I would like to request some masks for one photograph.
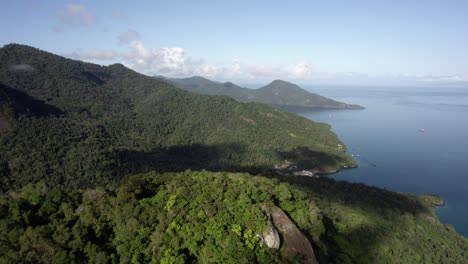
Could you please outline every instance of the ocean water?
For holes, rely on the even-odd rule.
[[[447,203],[446,207],[438,208],[437,212],[442,223],[450,224],[461,234],[468,238],[468,89],[455,88],[385,88],[329,87],[325,88],[311,87],[309,90],[340,101],[366,106],[366,110],[324,110],[301,112],[297,113],[314,121],[329,123],[332,129],[347,146],[348,152],[360,163],[358,168],[345,170],[331,176],[339,180],[364,183],[396,191],[415,193],[430,193],[437,194]]]

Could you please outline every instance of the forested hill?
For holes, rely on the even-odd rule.
[[[256,90],[255,91],[255,99],[251,99],[254,101],[282,106],[297,107],[326,108],[349,109],[363,109],[363,107],[358,105],[348,104],[336,101],[307,91],[292,83],[281,80],[275,80],[270,83]]]
[[[293,230],[286,233],[271,215],[282,209],[313,245],[314,254],[320,263],[467,263],[468,242],[450,227],[438,223],[431,201],[437,201],[437,197],[400,194],[360,184],[339,182],[324,178],[293,177],[274,179],[241,174],[198,172],[189,171],[181,173],[158,174],[154,172],[131,177],[115,186],[81,190],[49,189],[42,183],[28,185],[18,191],[0,195],[0,263],[247,263],[316,263],[313,258],[298,251],[301,246],[296,240],[287,240]],[[260,242],[266,230],[277,230],[281,236],[279,250],[268,248]],[[288,184],[285,180],[296,183]]]
[[[228,96],[242,102],[248,101],[251,94],[253,90],[248,88],[244,88],[237,85],[231,82],[227,82],[223,83],[210,80],[200,76],[195,76],[187,78],[167,78],[163,76],[155,76],[155,78],[161,80],[166,81],[170,83],[179,88],[189,91],[201,94],[216,95],[223,95]]]
[[[0,217],[0,263],[198,263],[315,263],[317,259],[321,263],[464,263],[467,258],[467,242],[450,227],[440,224],[431,205],[440,200],[433,196],[419,196],[396,193],[364,185],[335,181],[331,179],[287,175],[286,171],[315,168],[326,172],[356,164],[343,152],[345,148],[327,125],[313,122],[293,114],[260,103],[241,103],[227,97],[202,95],[188,92],[130,70],[119,64],[106,67],[72,60],[22,45],[8,45],[0,49]],[[262,173],[263,177],[227,172],[207,172],[202,169],[217,171],[240,171]],[[276,248],[267,243],[267,238],[274,238]],[[280,167],[284,175],[273,174]]]
[[[230,82],[222,83],[209,80],[199,76],[195,76],[188,78],[165,78],[161,76],[154,76],[157,78],[168,82],[182,89],[202,94],[219,95],[225,95],[233,98],[241,102],[258,102],[275,105],[289,109],[292,108],[325,108],[348,109],[363,109],[362,106],[339,102],[307,91],[292,83],[281,80],[276,80],[258,89],[243,88]]]
[[[318,169],[324,172],[333,171],[343,166],[352,166],[356,164],[337,145],[342,144],[327,124],[320,124],[264,104],[250,103],[240,103],[227,97],[202,95],[180,90],[165,82],[139,74],[119,64],[101,66],[65,58],[24,45],[10,44],[0,49],[0,159],[1,189],[6,190],[13,187],[20,187],[27,183],[43,180],[49,185],[88,186],[110,182],[130,174],[153,170],[162,171],[181,171],[189,168],[194,170],[268,172],[275,166],[298,169]]]

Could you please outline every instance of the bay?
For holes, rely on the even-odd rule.
[[[298,112],[298,114],[315,121],[329,123],[333,130],[346,145],[349,153],[360,163],[358,168],[345,170],[331,176],[338,180],[364,183],[396,191],[423,194],[437,194],[446,202],[446,206],[437,209],[440,221],[453,226],[461,234],[468,238],[468,89],[451,88],[351,87],[309,87],[311,91],[344,102],[363,105],[365,110],[319,110]]]

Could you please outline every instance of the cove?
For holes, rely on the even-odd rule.
[[[330,176],[338,180],[363,183],[395,191],[422,194],[437,194],[446,202],[446,206],[437,209],[440,221],[445,224],[450,224],[463,236],[468,238],[468,89],[456,88],[412,88],[378,87],[313,87],[311,90],[325,96],[341,101],[364,106],[365,110],[320,110],[302,111],[297,113],[311,120],[330,124],[333,130],[346,145],[350,155],[360,163],[358,168],[345,170]]]

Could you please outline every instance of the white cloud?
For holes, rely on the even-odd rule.
[[[431,75],[419,76],[418,80],[425,82],[468,82],[468,74],[455,74],[451,75],[439,75],[441,76],[435,75]]]
[[[96,22],[96,17],[83,6],[78,4],[68,4],[62,9],[57,13],[58,18],[61,23],[64,24],[76,26],[90,26]]]
[[[84,52],[76,51],[68,56],[74,58],[88,60],[112,60],[116,62],[120,62],[136,71],[149,75],[163,75],[169,77],[185,77],[197,75],[220,81],[256,81],[263,82],[275,79],[284,79],[301,83],[353,84],[358,85],[364,84],[371,85],[422,85],[427,84],[436,85],[450,83],[468,83],[468,74],[448,75],[427,75],[393,74],[372,75],[353,72],[346,72],[340,73],[317,71],[313,70],[311,64],[303,61],[286,65],[256,64],[235,61],[231,63],[219,64],[206,62],[202,60],[194,60],[188,56],[182,47],[148,48],[139,39],[139,34],[130,30],[118,36],[119,41],[127,46],[127,50],[120,52],[109,50],[97,50]]]
[[[226,64],[219,64],[209,63],[202,60],[194,60],[186,55],[185,49],[178,47],[148,48],[139,40],[140,34],[133,30],[129,30],[117,36],[119,43],[127,45],[127,51],[118,52],[111,50],[77,51],[66,55],[69,57],[86,60],[113,60],[117,62],[121,62],[130,68],[139,72],[149,75],[164,75],[170,77],[185,77],[194,75],[198,75],[219,80],[268,80],[280,78],[284,78],[301,79],[308,78],[313,75],[310,65],[304,62],[288,65],[247,64],[237,61]]]
[[[278,65],[247,64],[236,61],[230,64],[216,64],[204,62],[203,60],[194,60],[190,57],[186,56],[185,49],[178,47],[148,48],[139,40],[132,40],[136,35],[128,31],[123,34],[119,35],[119,41],[128,45],[128,51],[120,53],[112,51],[99,50],[87,52],[75,52],[68,56],[75,58],[82,59],[109,60],[118,59],[122,60],[125,65],[139,72],[151,75],[164,75],[170,77],[184,77],[194,75],[223,80],[267,80],[280,78],[303,79],[313,76],[310,64],[303,62],[284,66]]]
[[[296,78],[302,79],[310,77],[313,73],[310,65],[304,62],[300,62],[300,63],[289,65],[286,69],[290,76]]]
[[[122,33],[117,36],[118,39],[120,44],[127,44],[140,39],[140,35],[137,31],[133,30],[128,30]]]
[[[129,46],[129,52],[124,54],[125,63],[130,67],[137,71],[149,74],[156,74],[179,75],[190,74],[190,63],[185,57],[184,49],[178,47],[164,48],[147,48],[139,41],[132,41]]]

